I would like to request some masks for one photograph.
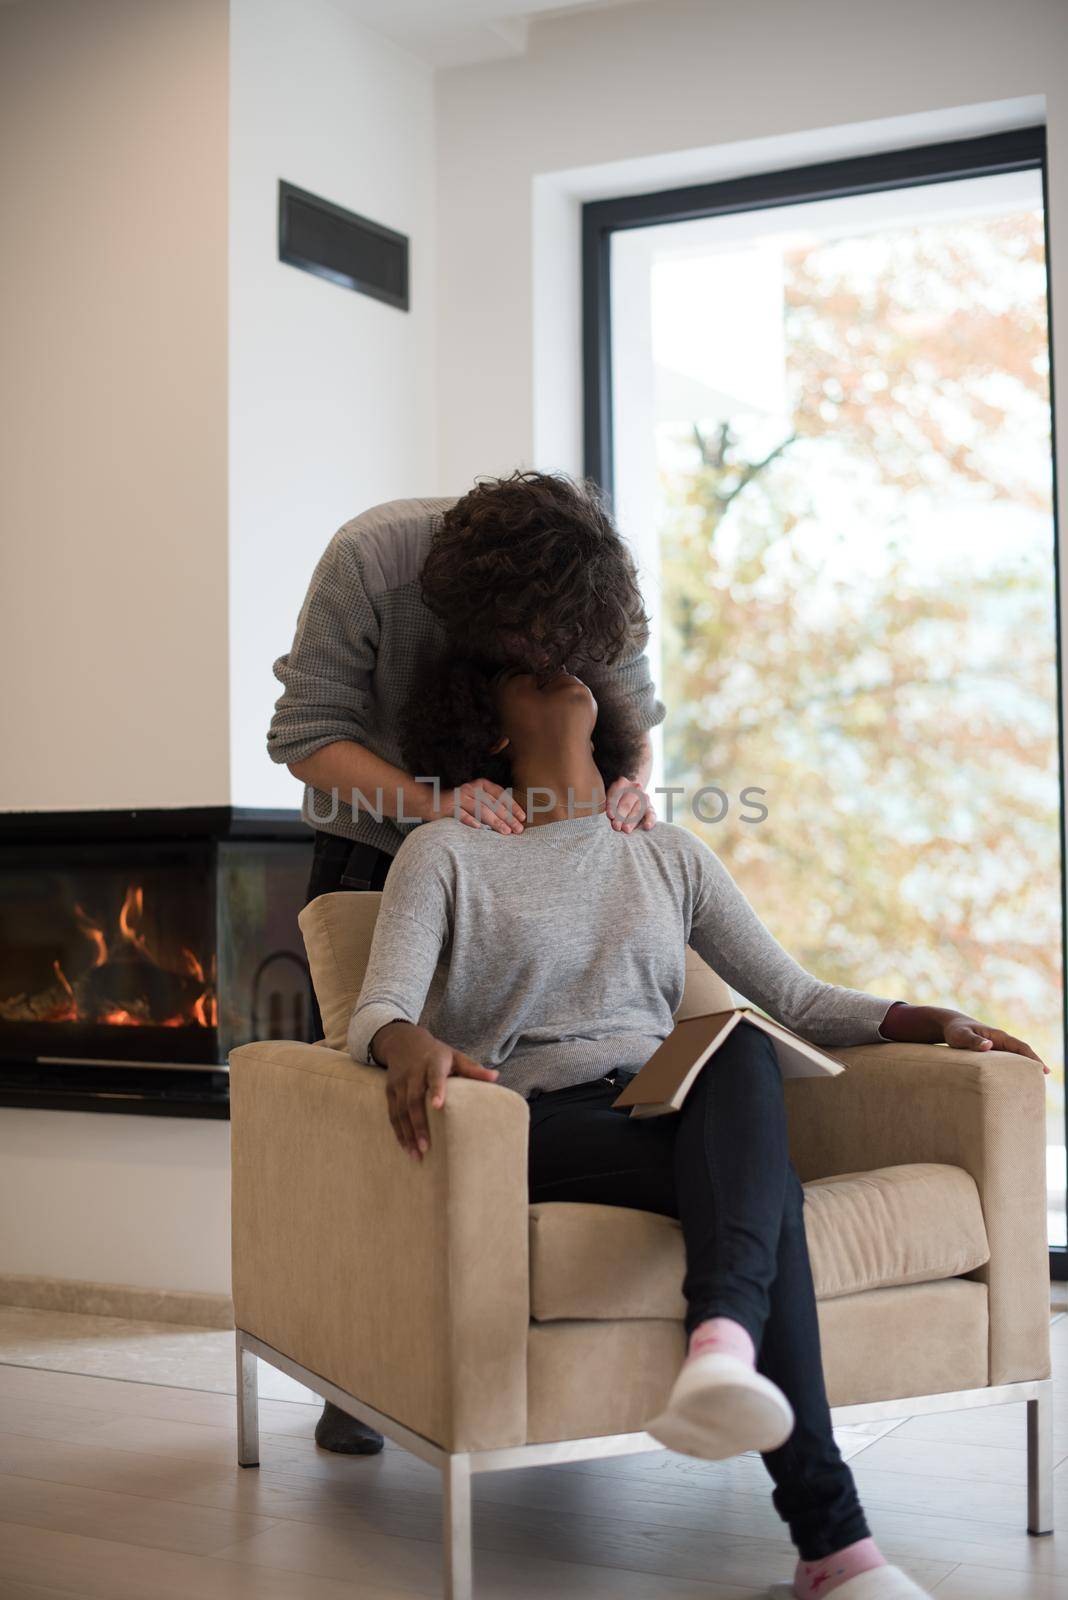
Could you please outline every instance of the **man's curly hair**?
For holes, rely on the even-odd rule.
[[[442,658],[426,654],[418,668],[400,719],[400,746],[407,770],[417,777],[438,777],[443,791],[478,777],[509,787],[513,778],[508,745],[498,754],[489,753],[501,736],[500,721],[493,701],[492,670],[484,660],[455,653]],[[599,709],[592,737],[593,757],[606,789],[619,777],[633,777],[643,753],[644,735],[628,702],[616,691],[603,685],[594,690]]]
[[[433,535],[420,579],[424,603],[440,619],[453,645],[471,655],[499,661],[507,654],[497,643],[502,632],[530,643],[552,669],[587,663],[613,664],[632,648],[643,649],[648,637],[648,619],[637,583],[633,560],[596,486],[560,475],[518,470],[506,478],[483,480],[445,512],[441,528]]]

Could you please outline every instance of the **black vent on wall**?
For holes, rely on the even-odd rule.
[[[279,259],[288,263],[407,311],[409,307],[409,238],[288,183],[279,180]]]

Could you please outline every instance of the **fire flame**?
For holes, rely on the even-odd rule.
[[[94,967],[103,965],[107,958],[107,945],[102,931],[89,917],[81,905],[76,903],[74,909],[81,931],[93,942],[96,953],[96,958],[93,963]]]
[[[214,990],[214,957],[210,979],[206,976],[203,964],[191,949],[182,947],[180,972],[200,987],[201,992],[174,1014],[162,1018],[138,1015],[126,1008],[117,1006],[101,1014],[83,1015],[76,993],[58,961],[52,963],[63,997],[50,1019],[54,1021],[94,1021],[116,1026],[184,1027],[189,1026],[213,1027],[217,1025],[218,1005]],[[150,951],[142,925],[144,914],[144,886],[129,885],[118,918],[119,940],[110,948],[104,930],[78,903],[73,906],[79,929],[93,947],[92,970],[105,966],[110,961],[118,963],[129,962],[132,954],[163,971],[174,969]]]
[[[140,922],[143,915],[143,889],[139,886],[129,886],[119,918],[120,930],[124,939],[150,959],[144,936],[137,929],[134,922]]]
[[[77,1001],[73,991],[63,972],[58,959],[52,965],[56,976],[66,996],[66,1002],[62,1005],[58,1014],[53,1020],[77,1020],[78,1012]]]
[[[206,981],[202,964],[190,949],[183,947],[182,955],[190,975],[205,986],[204,991],[193,1005],[193,1015],[200,1025],[208,1027],[216,1027],[218,1014],[217,999],[212,991],[211,985]]]

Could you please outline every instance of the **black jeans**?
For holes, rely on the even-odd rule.
[[[381,890],[393,859],[390,853],[317,829],[315,833],[312,863],[306,893],[306,904],[323,894],[347,890]],[[313,994],[311,1010],[312,1039],[323,1039],[324,1029],[317,999]]]
[[[709,1316],[728,1316],[745,1326],[758,1350],[758,1369],[778,1385],[795,1409],[795,1429],[784,1445],[762,1457],[774,1483],[773,1501],[803,1559],[816,1561],[870,1534],[851,1474],[833,1438],[822,1367],[816,1304],[803,1221],[803,1190],[789,1159],[781,1074],[771,1041],[758,1030],[742,1023],[701,1072],[678,1114],[638,1120],[610,1104],[630,1075],[622,1072],[579,1086],[533,1095],[530,1100],[529,1185],[531,1202],[566,1200],[635,1207],[680,1219],[688,1262],[684,1282],[687,1333]]]

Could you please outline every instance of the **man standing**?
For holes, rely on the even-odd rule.
[[[456,646],[496,664],[548,672],[571,666],[592,683],[609,680],[632,704],[646,739],[638,770],[614,784],[606,797],[613,828],[652,827],[656,817],[644,792],[652,762],[647,731],[664,719],[644,651],[649,627],[629,552],[596,491],[560,475],[518,471],[507,478],[483,481],[461,498],[399,500],[373,508],[340,527],[316,567],[299,615],[292,647],[273,667],[283,687],[268,734],[268,753],[306,785],[305,815],[316,830],[308,899],[340,889],[380,889],[405,834],[421,822],[446,814],[508,834],[523,831],[523,810],[496,785],[476,775],[450,791],[405,770],[399,744],[400,720],[418,663]],[[315,1431],[318,1445],[343,1453],[375,1454],[383,1438],[327,1402]]]

